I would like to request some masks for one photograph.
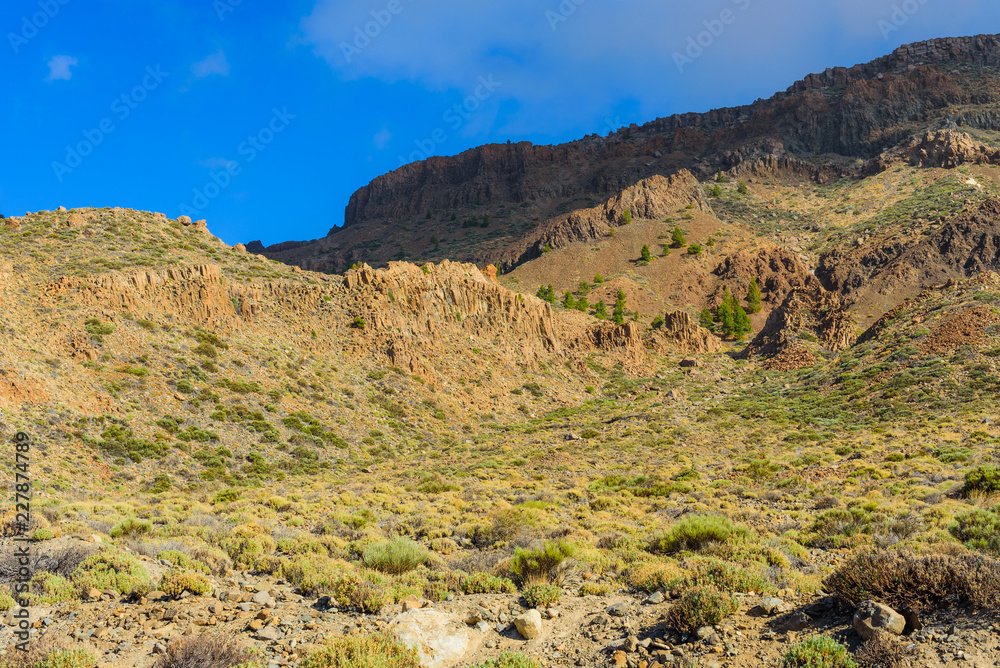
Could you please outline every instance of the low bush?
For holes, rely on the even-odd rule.
[[[687,577],[687,573],[674,564],[662,563],[636,565],[631,572],[629,580],[631,585],[640,592],[649,593],[662,589],[669,592],[685,581]]]
[[[564,560],[573,556],[576,552],[575,547],[565,541],[550,541],[539,550],[517,549],[511,561],[510,567],[516,581],[523,586],[534,584],[557,582],[561,579],[558,570]]]
[[[485,573],[474,573],[464,578],[461,583],[461,588],[464,593],[470,594],[513,593],[517,591],[515,584],[509,579]]]
[[[997,608],[1000,600],[1000,562],[985,556],[973,554],[951,555],[913,555],[898,551],[879,551],[859,555],[847,561],[824,581],[825,588],[852,607],[867,599],[880,601],[895,609],[909,608],[915,612],[945,607],[954,602],[966,603],[977,608]]]
[[[471,668],[542,668],[540,663],[522,654],[508,651],[504,651],[497,659],[493,659],[471,666]]]
[[[972,493],[978,492],[987,493],[1000,492],[1000,467],[992,466],[981,466],[966,473],[963,493],[967,496]]]
[[[857,668],[857,664],[850,656],[846,648],[829,636],[814,636],[804,641],[792,645],[784,655],[782,668]]]
[[[53,573],[38,573],[31,580],[30,586],[32,594],[30,598],[32,602],[41,605],[52,605],[79,599],[77,588],[68,580]]]
[[[403,645],[387,635],[361,633],[336,638],[328,641],[326,646],[309,655],[301,664],[301,668],[417,668],[420,664],[416,650]]]
[[[200,571],[207,574],[211,572],[210,568],[203,562],[195,559],[178,550],[172,549],[168,549],[156,554],[157,558],[166,561],[172,565],[188,570]]]
[[[179,637],[169,642],[165,653],[159,656],[152,668],[256,668],[262,665],[253,650],[246,647],[233,638],[222,634]]]
[[[649,548],[651,552],[657,553],[670,554],[682,551],[698,551],[703,550],[714,544],[724,542],[734,536],[745,536],[749,534],[749,530],[745,527],[736,524],[727,518],[713,515],[694,515],[682,519],[677,522],[664,534],[654,539]]]
[[[1000,556],[1000,512],[981,509],[975,509],[970,511],[957,514],[948,529],[951,534],[969,548]]]
[[[523,590],[522,595],[530,608],[547,607],[551,607],[559,602],[562,594],[562,590],[559,586],[553,585],[535,584],[527,587]]]
[[[378,613],[389,601],[388,592],[384,581],[378,574],[369,572],[358,572],[350,570],[345,570],[336,575],[330,585],[330,595],[336,604],[342,608],[354,608],[366,613]]]
[[[399,537],[373,544],[364,551],[363,560],[366,567],[385,573],[396,575],[408,572],[427,562],[431,555],[422,545],[406,538]]]
[[[112,589],[128,597],[144,596],[151,588],[148,572],[134,556],[111,548],[102,551],[87,558],[72,573],[70,580],[81,589],[94,588],[102,591]]]
[[[864,668],[896,668],[902,665],[905,657],[905,647],[889,633],[877,629],[872,637],[860,646],[855,656],[858,665]]]
[[[158,588],[169,596],[179,598],[186,591],[199,596],[209,593],[212,587],[204,575],[175,569],[166,572],[163,576]]]
[[[34,640],[28,644],[28,652],[10,651],[4,656],[0,658],[0,668],[94,668],[97,663],[96,658],[85,649],[72,649],[56,648],[51,642]]]
[[[150,532],[152,529],[152,522],[149,520],[129,517],[123,520],[112,527],[109,534],[113,538],[128,537],[132,537]]]
[[[666,614],[665,621],[671,627],[679,631],[692,631],[702,626],[717,624],[734,613],[738,610],[738,604],[730,595],[712,587],[693,587],[683,592],[679,600],[672,605]]]
[[[698,558],[684,562],[689,569],[688,582],[695,585],[710,585],[725,591],[738,592],[768,592],[774,590],[773,586],[762,573],[755,573],[743,567],[716,559],[710,558]]]

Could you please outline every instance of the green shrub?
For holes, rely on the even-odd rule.
[[[497,659],[493,659],[471,666],[471,668],[541,668],[541,664],[534,660],[522,654],[508,651],[504,651]]]
[[[846,648],[829,636],[813,636],[804,641],[792,645],[783,656],[783,668],[857,668],[857,664],[849,655]]]
[[[222,503],[231,503],[241,498],[241,494],[239,490],[233,489],[225,489],[217,492],[213,495],[212,504],[215,505]]]
[[[981,509],[975,509],[970,511],[960,513],[955,516],[954,521],[947,527],[950,533],[967,547],[1000,556],[1000,512]]]
[[[45,528],[39,528],[34,531],[31,536],[31,539],[37,542],[51,539],[55,537],[55,533],[51,529]]]
[[[632,570],[629,576],[629,581],[632,587],[641,592],[650,593],[663,589],[669,592],[687,580],[689,574],[681,569],[674,563],[647,563],[636,565]]]
[[[54,573],[46,572],[37,574],[31,579],[30,587],[32,595],[31,600],[35,603],[41,605],[52,605],[78,599],[79,595],[77,589],[70,581]]]
[[[10,610],[15,607],[16,603],[12,596],[8,592],[0,591],[0,612],[6,612]]]
[[[725,591],[746,592],[765,592],[773,590],[773,586],[762,573],[755,573],[741,566],[712,558],[689,559],[685,564],[690,570],[688,582],[698,585],[711,585]]]
[[[403,645],[388,635],[359,633],[328,640],[327,645],[311,654],[301,663],[300,668],[419,668],[420,664],[416,650]]]
[[[104,336],[109,335],[115,331],[116,327],[109,323],[104,323],[98,318],[91,317],[85,320],[85,328],[88,333],[98,341],[102,341]]]
[[[565,541],[547,542],[540,550],[517,549],[510,565],[511,570],[515,576],[515,580],[522,585],[551,582],[553,578],[557,580],[556,570],[565,559],[573,556],[576,552],[575,547]]]
[[[553,585],[535,584],[527,587],[523,590],[522,595],[530,608],[545,607],[550,607],[559,602],[562,594],[562,590],[559,586]]]
[[[1000,491],[1000,467],[992,466],[981,466],[966,473],[963,491],[966,495],[975,492],[991,493]]]
[[[149,520],[129,517],[123,520],[112,527],[109,534],[113,538],[128,537],[132,537],[147,533],[152,530],[152,522]]]
[[[377,613],[389,602],[387,589],[384,580],[376,573],[367,572],[361,573],[349,570],[343,570],[335,576],[331,583],[330,594],[332,599],[342,608],[355,608],[367,613]]]
[[[204,595],[211,591],[210,583],[204,575],[174,569],[166,572],[163,576],[158,589],[163,592],[172,597],[179,598],[185,590],[197,595]]]
[[[680,631],[692,631],[702,626],[717,624],[737,611],[739,607],[737,602],[728,594],[711,587],[694,587],[684,591],[679,600],[670,607],[665,618],[666,623],[673,628]]]
[[[222,540],[221,546],[227,553],[235,565],[247,568],[253,567],[257,558],[266,554],[273,552],[275,546],[273,540],[269,535],[263,534],[259,528],[251,526],[243,526],[237,528]]]
[[[683,550],[692,551],[698,551],[703,550],[714,544],[724,542],[732,537],[749,535],[749,530],[745,527],[741,526],[722,516],[712,515],[693,515],[684,518],[675,523],[665,534],[654,539],[649,548],[654,553],[672,554]]]
[[[398,537],[390,540],[373,544],[364,551],[363,560],[365,566],[384,573],[397,575],[408,572],[427,562],[431,554],[421,545],[409,539]]]
[[[134,556],[109,548],[88,557],[71,573],[70,580],[81,589],[93,588],[103,591],[109,589],[115,590],[125,596],[132,597],[143,596],[151,590],[148,572]]]
[[[197,560],[178,550],[168,549],[158,553],[156,558],[166,561],[172,565],[176,566],[183,569],[199,571],[207,574],[212,572],[209,566],[201,561]]]
[[[512,593],[517,591],[515,584],[509,579],[500,577],[485,573],[474,573],[464,578],[461,582],[461,588],[464,593],[471,594]]]

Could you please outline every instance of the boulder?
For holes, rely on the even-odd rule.
[[[527,640],[531,640],[540,636],[542,629],[542,624],[541,615],[537,609],[532,609],[514,619],[514,623],[520,635]]]
[[[469,628],[459,619],[430,608],[421,608],[402,613],[393,620],[390,627],[391,632],[402,644],[416,648],[419,655],[420,665],[425,668],[450,668],[458,664],[466,657],[478,649],[482,636]]]
[[[906,625],[906,620],[903,615],[883,604],[868,600],[861,603],[854,616],[853,625],[855,630],[862,639],[867,641],[874,635],[876,630],[880,629],[896,635],[901,635]]]

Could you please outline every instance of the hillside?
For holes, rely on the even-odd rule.
[[[568,666],[747,668],[790,665],[789,653],[847,652],[865,666],[1000,666],[1000,504],[1000,152],[996,130],[1000,42],[993,35],[914,44],[867,65],[829,70],[748,107],[666,119],[559,147],[499,146],[402,167],[353,196],[346,225],[319,241],[273,248],[225,244],[201,221],[115,207],[43,211],[0,220],[0,433],[30,435],[31,516],[25,527],[12,502],[0,516],[5,551],[0,576],[12,585],[19,573],[14,540],[31,540],[29,611],[40,665],[164,668],[214,661],[210,668],[357,665],[493,668]],[[16,601],[1,590],[0,667],[13,655]],[[746,315],[750,332],[726,334],[726,309]],[[420,648],[419,659],[407,658],[397,642]],[[55,647],[63,663],[40,662]],[[190,662],[162,663],[187,650]]]

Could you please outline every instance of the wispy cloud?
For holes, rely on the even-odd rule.
[[[203,60],[195,63],[192,67],[193,74],[198,78],[203,78],[213,75],[228,76],[230,72],[230,65],[223,50],[220,48],[217,52],[210,55]]]
[[[46,82],[52,82],[58,80],[70,80],[73,74],[70,68],[78,65],[78,60],[73,57],[65,55],[57,55],[50,59],[47,64],[49,68],[49,74],[46,78]]]
[[[373,142],[378,150],[382,150],[387,147],[393,136],[390,130],[385,125],[381,130],[374,135]]]
[[[217,157],[213,157],[200,161],[198,165],[211,169],[217,169],[228,168],[235,165],[234,161],[225,158]]]

